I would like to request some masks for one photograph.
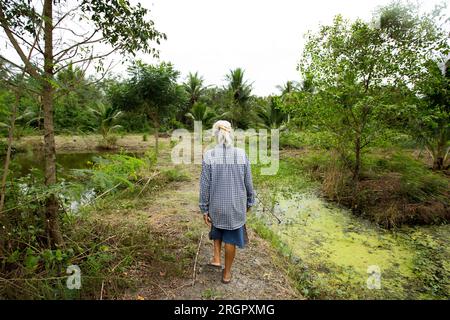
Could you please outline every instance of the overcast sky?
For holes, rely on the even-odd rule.
[[[146,7],[152,10],[151,15],[158,30],[167,33],[168,39],[159,46],[161,60],[171,61],[181,73],[183,80],[189,71],[197,71],[204,76],[207,84],[224,85],[224,75],[232,68],[241,67],[245,69],[247,79],[253,82],[254,92],[259,95],[267,95],[277,92],[276,85],[281,84],[288,80],[301,80],[296,68],[304,42],[303,35],[310,29],[316,29],[320,23],[330,23],[335,15],[339,13],[346,17],[353,19],[360,17],[368,20],[377,6],[388,4],[391,0],[237,0],[151,0],[140,2]],[[431,8],[440,1],[434,0],[422,1],[424,8]],[[142,57],[147,63],[155,60]]]

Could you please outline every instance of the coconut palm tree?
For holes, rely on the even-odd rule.
[[[189,96],[189,104],[191,108],[195,103],[199,101],[200,98],[203,94],[207,87],[205,86],[204,85],[204,79],[203,77],[198,75],[198,72],[192,73],[190,72],[185,83],[183,83],[183,86]]]
[[[200,102],[196,102],[191,109],[191,111],[186,114],[186,117],[194,121],[200,121],[205,125],[210,125],[212,121],[216,116],[216,114],[205,104]]]
[[[259,120],[259,124],[263,127],[267,129],[277,129],[284,130],[284,123],[287,119],[287,115],[280,109],[280,98],[271,96],[268,99],[267,103],[261,105],[256,109],[256,113]]]
[[[292,109],[292,106],[296,104],[298,99],[299,94],[314,93],[314,87],[312,77],[310,74],[306,74],[304,78],[301,83],[294,81],[287,81],[282,85],[278,85],[277,87],[281,92],[281,101],[284,105],[286,110]],[[291,115],[290,112],[287,112],[287,122],[290,122]]]
[[[277,89],[279,89],[281,93],[282,96],[289,94],[296,91],[299,91],[299,87],[300,87],[299,83],[295,81],[289,81],[291,80],[287,81],[283,84],[281,85],[277,85]]]
[[[226,88],[231,92],[234,102],[241,105],[245,104],[251,97],[252,85],[245,81],[244,80],[244,75],[245,71],[241,68],[237,68],[231,71],[224,77],[228,83]]]
[[[201,99],[201,97],[205,95],[205,91],[209,87],[204,85],[204,78],[198,74],[198,72],[193,73],[189,71],[186,81],[182,85],[187,95],[188,102],[183,107],[180,111],[177,116],[178,120],[183,122],[187,124],[189,119],[186,116],[197,102]]]
[[[251,122],[252,114],[250,101],[252,97],[251,93],[252,89],[252,84],[249,84],[244,78],[245,71],[240,68],[235,69],[230,71],[225,77],[227,84],[224,88],[229,96],[229,101],[228,110],[221,116],[230,121],[236,127],[246,129]]]
[[[96,117],[99,123],[97,130],[102,136],[103,142],[105,143],[105,147],[110,148],[115,144],[115,138],[112,134],[123,126],[116,124],[118,120],[122,115],[122,111],[118,110],[110,105],[106,105],[102,103],[98,103],[94,108],[89,109],[92,114]]]

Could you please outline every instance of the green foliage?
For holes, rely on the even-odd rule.
[[[442,175],[432,172],[420,161],[413,158],[404,151],[390,152],[383,150],[383,155],[373,151],[367,153],[364,159],[357,204],[364,216],[387,228],[397,227],[403,224],[412,224],[423,223],[427,224],[440,223],[449,219],[448,208],[450,204],[448,200],[448,179]],[[322,194],[327,198],[338,202],[346,206],[351,206],[352,191],[351,184],[351,173],[343,158],[334,153],[327,152],[323,150],[309,150],[297,161],[298,170],[321,183]]]
[[[193,121],[201,121],[204,126],[209,126],[211,125],[213,120],[215,119],[216,115],[205,103],[199,102],[195,102],[197,103],[194,103],[189,113],[186,114],[186,118],[190,119]]]
[[[299,293],[306,297],[311,299],[320,298],[319,289],[315,283],[313,275],[306,265],[294,258],[292,251],[285,243],[281,241],[280,237],[276,234],[265,224],[259,219],[253,215],[248,217],[248,222],[252,229],[262,238],[268,241],[276,249],[280,256],[277,262],[281,264],[287,271],[290,278],[294,280],[295,286]]]
[[[408,114],[407,127],[407,131],[415,137],[419,143],[425,147],[433,159],[433,168],[440,170],[445,168],[447,156],[450,149],[450,61],[446,59],[443,71],[435,61],[430,61],[426,64],[427,72],[417,85],[418,91],[421,96],[415,107],[414,112]]]
[[[301,94],[297,103],[297,111],[324,131],[329,131],[335,135],[336,149],[353,163],[353,171],[354,181],[358,180],[361,163],[362,150],[375,142],[392,123],[410,102],[408,86],[413,85],[422,75],[424,64],[434,49],[441,47],[443,34],[438,32],[427,16],[420,16],[412,7],[397,5],[393,7],[387,7],[377,13],[372,24],[359,19],[351,22],[338,15],[332,25],[321,26],[317,33],[308,33],[306,37],[307,41],[299,67],[307,79],[312,80],[313,91],[308,94]]]
[[[155,29],[153,21],[147,19],[148,10],[139,3],[135,5],[131,5],[129,0],[110,0],[106,1],[96,0],[83,0],[81,4],[81,9],[87,19],[94,22],[96,28],[101,30],[106,43],[110,44],[113,48],[118,48],[123,55],[132,54],[139,50],[157,56],[157,50],[152,46],[151,41],[155,41],[158,44],[167,38],[165,34]]]
[[[185,104],[186,98],[186,94],[183,87],[176,82],[179,74],[170,63],[161,63],[157,65],[149,65],[139,61],[135,61],[129,69],[130,78],[121,83],[113,83],[109,88],[108,93],[109,99],[113,106],[125,112],[130,117],[128,121],[133,122],[133,117],[140,117],[142,121],[134,121],[129,127],[133,128],[139,126],[143,130],[147,126],[143,125],[144,118],[149,119],[152,125],[155,129],[155,135],[162,129],[169,130],[182,125],[174,119],[175,114]]]
[[[96,108],[98,104],[103,104],[104,96],[101,86],[92,83],[92,79],[87,78],[81,68],[71,64],[66,68],[57,73],[55,81],[57,86],[57,90],[55,104],[55,124],[57,132],[68,132],[91,131],[97,129],[95,118],[90,111],[92,108]],[[38,111],[38,105],[36,111]]]
[[[88,176],[87,181],[87,186],[91,187],[100,192],[109,191],[113,193],[120,189],[126,188],[133,190],[135,185],[134,184],[139,178],[141,169],[144,168],[145,164],[144,160],[123,154],[112,154],[101,157],[95,157],[92,169],[78,169],[73,171],[77,176],[84,177]]]
[[[204,290],[201,295],[203,299],[209,300],[213,300],[222,298],[223,294],[221,292],[217,291],[214,289],[209,288],[205,290]]]
[[[331,133],[326,131],[322,131],[311,129],[307,130],[304,130],[300,132],[292,130],[287,130],[282,132],[280,136],[280,147],[285,148],[290,148],[301,149],[307,147],[320,148],[328,150],[332,148],[336,145],[335,136]]]
[[[225,88],[227,96],[227,100],[226,111],[220,116],[230,121],[234,127],[238,128],[245,129],[252,123],[252,113],[249,109],[252,96],[251,93],[252,89],[252,85],[248,83],[248,81],[244,79],[245,70],[238,68],[237,69],[231,70],[225,77],[227,84]]]
[[[189,97],[189,106],[191,107],[197,102],[201,99],[206,89],[204,85],[204,78],[197,73],[199,72],[192,73],[190,72],[185,83],[183,83],[183,86],[187,93]]]
[[[97,104],[94,108],[89,109],[93,116],[97,119],[98,125],[96,130],[101,134],[104,143],[107,148],[111,147],[115,145],[116,140],[112,133],[116,132],[123,127],[121,125],[117,124],[118,120],[122,116],[122,112],[113,108],[112,106],[108,105],[101,104]]]
[[[162,171],[163,175],[166,177],[169,182],[173,182],[178,181],[180,182],[185,181],[189,181],[190,179],[190,175],[178,168],[169,168],[171,169],[166,169]]]
[[[179,86],[176,83],[179,74],[170,63],[162,63],[158,65],[149,65],[137,60],[130,68],[129,71],[131,77],[128,83],[128,103],[122,106],[125,110],[136,109],[141,110],[149,116],[155,126],[159,126],[161,119],[169,117],[174,106],[183,96]]]
[[[367,165],[368,171],[372,171],[378,174],[395,173],[400,174],[400,183],[397,191],[398,195],[407,199],[411,202],[418,203],[423,203],[429,201],[436,200],[444,203],[448,202],[446,191],[448,188],[448,179],[438,174],[431,172],[423,163],[404,153],[396,152],[392,156],[382,157],[375,155],[368,156],[371,160]]]
[[[416,276],[417,281],[416,285],[420,288],[425,298],[438,299],[444,299],[448,298],[450,284],[449,280],[450,276],[450,269],[446,267],[445,262],[448,257],[442,243],[428,234],[416,230],[411,237],[411,241],[416,248],[416,254],[414,258],[414,264],[413,271]]]
[[[284,112],[280,107],[281,102],[279,97],[272,96],[268,98],[268,101],[261,105],[256,108],[256,116],[257,114],[259,124],[264,128],[269,129],[284,129],[283,123],[287,120],[287,116]]]
[[[278,85],[277,87],[279,91],[280,91],[282,96],[288,95],[299,90],[300,84],[295,81],[289,81],[291,80],[287,81],[282,85]]]

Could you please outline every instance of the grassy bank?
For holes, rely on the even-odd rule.
[[[100,150],[103,143],[101,135],[95,134],[89,134],[87,135],[59,135],[55,136],[56,149],[58,153],[77,152],[90,152]],[[154,146],[154,136],[147,134],[124,134],[122,135],[117,135],[115,145],[112,150],[122,150],[132,152],[139,151],[143,152]],[[19,151],[32,149],[33,150],[41,150],[43,147],[43,136],[28,135],[15,140],[13,144],[13,149]],[[161,142],[167,141],[167,135],[163,135],[160,139]],[[5,143],[4,137],[0,142]]]

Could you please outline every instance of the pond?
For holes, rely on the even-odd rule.
[[[405,227],[394,230],[385,230],[365,219],[354,216],[350,211],[326,202],[310,191],[309,193],[296,193],[289,196],[279,195],[273,212],[280,218],[281,224],[271,215],[262,212],[261,207],[257,210],[257,216],[276,236],[287,250],[293,262],[301,265],[309,274],[311,283],[309,290],[314,292],[313,296],[324,298],[363,299],[413,299],[450,298],[450,225],[435,226]]]
[[[73,169],[83,169],[91,167],[94,158],[105,155],[115,153],[110,151],[103,151],[101,152],[92,152],[82,153],[78,152],[66,153],[57,153],[56,157],[58,176],[70,179],[70,171]],[[14,154],[12,157],[12,164],[11,171],[14,176],[18,177],[27,175],[34,169],[44,170],[44,157],[43,152],[32,150],[27,150],[27,151]],[[142,155],[142,153],[124,153],[138,157]]]
[[[57,153],[56,159],[57,165],[57,172],[58,178],[62,178],[66,181],[70,181],[74,179],[71,170],[76,169],[86,169],[91,167],[96,157],[99,157],[114,153],[115,152],[106,151],[102,152],[94,152],[82,153],[78,152],[66,153]],[[10,168],[12,176],[16,177],[16,178],[25,176],[31,173],[36,169],[43,173],[44,167],[44,156],[42,152],[31,150],[27,150],[29,151],[13,154]],[[77,213],[80,207],[90,203],[96,196],[95,191],[91,188],[85,188],[75,195],[76,194],[66,195],[59,194],[61,202],[65,207],[68,212]],[[144,153],[125,153],[127,155],[139,157]],[[23,192],[27,191],[30,186],[22,185]]]

